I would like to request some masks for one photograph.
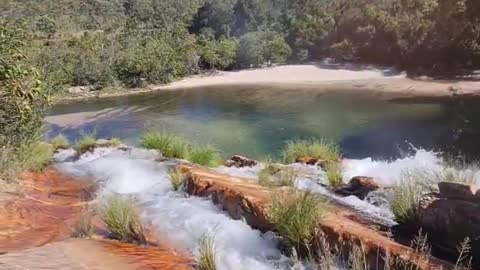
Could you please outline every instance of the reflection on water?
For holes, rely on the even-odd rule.
[[[302,89],[281,90],[250,87],[246,88],[239,87],[235,89],[203,89],[161,92],[143,95],[90,101],[56,106],[47,119],[50,130],[50,138],[61,132],[74,141],[81,130],[89,131],[95,129],[99,137],[119,137],[129,144],[136,144],[140,134],[146,130],[166,130],[181,134],[185,137],[197,143],[210,143],[215,145],[227,155],[241,154],[258,158],[269,156],[277,157],[285,141],[297,138],[324,138],[338,142],[341,146],[345,156],[352,158],[374,157],[383,159],[401,156],[413,146],[430,150],[447,151],[451,153],[461,152],[475,158],[480,151],[480,146],[476,146],[473,140],[480,132],[480,126],[475,117],[480,111],[479,101],[458,103],[395,103],[368,96],[362,93],[345,95],[339,94],[328,94]]]

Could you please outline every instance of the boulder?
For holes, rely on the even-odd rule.
[[[362,176],[355,176],[350,180],[348,184],[342,187],[335,189],[334,192],[339,195],[345,196],[349,196],[353,195],[363,200],[371,192],[376,190],[381,187],[375,182],[374,178],[370,177]]]
[[[252,159],[247,158],[239,155],[235,155],[225,162],[224,165],[227,167],[232,167],[234,166],[238,168],[249,167],[253,167],[257,165],[259,163],[258,162]]]
[[[452,257],[456,256],[457,246],[468,236],[472,242],[473,254],[480,254],[480,203],[469,200],[455,199],[448,198],[441,194],[437,193],[431,193],[422,196],[417,208],[418,224],[428,235],[433,246],[439,248],[445,252],[450,253]],[[480,263],[480,258],[474,256],[474,263]],[[448,187],[459,187],[454,185]],[[452,191],[447,188],[448,192]],[[446,193],[453,196],[454,194]]]
[[[469,185],[460,183],[448,182],[439,182],[438,185],[440,196],[446,198],[451,199],[455,199],[480,203],[480,186],[474,185]]]

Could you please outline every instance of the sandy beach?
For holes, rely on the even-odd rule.
[[[405,72],[400,72],[390,68],[383,68],[369,65],[349,64],[335,64],[315,63],[317,64],[287,65],[264,68],[235,71],[221,71],[191,76],[167,85],[151,85],[145,88],[131,89],[121,89],[113,91],[69,91],[72,94],[68,97],[61,97],[59,103],[92,98],[100,98],[139,94],[148,92],[198,88],[221,88],[227,90],[229,86],[239,86],[266,87],[282,89],[293,89],[323,92],[337,92],[371,94],[387,99],[432,99],[480,97],[480,80],[460,81],[440,81],[424,77],[416,79],[408,78]]]

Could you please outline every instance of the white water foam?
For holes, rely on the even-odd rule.
[[[155,156],[154,154],[138,150],[126,151],[107,149],[97,149],[92,153],[84,154],[77,162],[66,161],[56,165],[61,171],[78,176],[85,176],[100,182],[99,184],[103,187],[99,192],[97,199],[101,201],[104,197],[114,194],[130,194],[135,196],[140,202],[141,207],[144,211],[143,216],[157,227],[162,236],[166,236],[178,248],[184,249],[195,254],[198,250],[199,242],[204,236],[211,236],[215,238],[217,268],[222,270],[279,269],[287,269],[287,260],[277,248],[277,241],[272,233],[263,234],[251,228],[243,221],[233,220],[229,217],[209,200],[196,197],[190,197],[174,192],[167,175],[168,170],[172,163],[164,162],[154,162]]]

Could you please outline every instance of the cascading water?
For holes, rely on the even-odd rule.
[[[152,222],[159,231],[159,235],[167,237],[169,242],[178,248],[186,250],[195,254],[198,250],[200,241],[204,236],[214,237],[216,250],[216,264],[219,269],[229,270],[252,269],[288,269],[289,262],[287,258],[283,256],[277,248],[277,240],[273,233],[262,233],[249,227],[244,221],[233,220],[220,210],[209,200],[196,197],[188,197],[181,193],[174,192],[167,173],[173,162],[156,162],[157,154],[150,151],[135,149],[126,151],[99,148],[92,153],[83,154],[77,161],[68,161],[69,155],[64,152],[57,155],[58,169],[66,173],[97,180],[101,188],[97,197],[99,201],[113,194],[128,194],[134,196],[140,203],[144,217],[147,221]]]

